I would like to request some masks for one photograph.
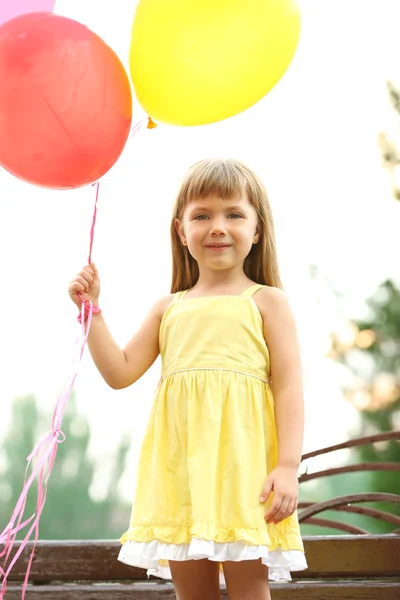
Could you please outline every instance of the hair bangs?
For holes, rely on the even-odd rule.
[[[205,160],[194,164],[189,171],[184,186],[182,197],[182,202],[183,206],[195,198],[206,198],[212,195],[216,195],[227,199],[240,195],[245,186],[246,181],[241,172],[233,162],[220,160],[211,161]]]

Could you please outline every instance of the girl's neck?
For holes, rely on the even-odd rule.
[[[222,273],[215,273],[216,276],[212,277],[200,276],[197,282],[191,289],[197,296],[215,295],[224,294],[239,294],[253,284],[254,282],[247,277],[243,272],[241,276],[227,276]]]

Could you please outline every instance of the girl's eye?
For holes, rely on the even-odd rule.
[[[194,217],[194,220],[203,220],[208,218],[208,216],[204,214],[199,214]],[[241,217],[243,216],[238,213],[233,213],[229,215],[228,214],[228,218],[233,218],[237,219],[238,218],[243,218]]]

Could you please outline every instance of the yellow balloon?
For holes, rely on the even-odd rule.
[[[200,125],[219,121],[239,113],[256,103],[272,89],[285,73],[295,53],[300,33],[300,10],[297,0],[140,0],[134,18],[130,51],[130,70],[137,99],[149,115],[156,120],[173,125]]]

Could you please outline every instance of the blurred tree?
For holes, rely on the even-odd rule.
[[[400,153],[399,149],[395,143],[387,137],[386,133],[381,133],[379,137],[383,160],[385,166],[388,170],[391,178],[393,196],[398,200],[400,200]],[[390,100],[393,107],[400,118],[400,91],[390,82],[388,82],[388,88]]]
[[[400,428],[400,288],[390,279],[381,284],[371,298],[367,301],[368,313],[364,319],[352,322],[353,339],[350,345],[347,340],[344,345],[338,336],[332,335],[332,356],[347,365],[354,374],[353,382],[344,391],[347,397],[361,412],[360,430],[355,435],[366,435]],[[395,441],[388,441],[353,449],[362,462],[400,462],[400,444]],[[400,494],[400,479],[395,473],[375,471],[370,474],[371,486],[370,491],[377,491]],[[399,505],[376,507],[400,514]],[[394,526],[381,524],[381,531],[390,531]]]
[[[344,389],[345,396],[360,410],[360,429],[353,435],[361,436],[400,428],[400,288],[392,281],[388,280],[382,283],[367,303],[369,314],[364,320],[357,320],[349,323],[349,330],[344,338],[336,333],[332,333],[332,342],[331,357],[345,364],[353,374],[353,382]],[[327,483],[333,495],[339,495],[359,491],[379,491],[400,494],[400,478],[392,472],[377,472],[338,476],[329,479]],[[351,454],[356,460],[362,462],[400,462],[400,444],[394,441],[354,448]],[[384,133],[380,133],[379,139],[384,165],[390,174],[394,199],[400,200],[400,147]],[[376,533],[389,531],[393,529],[392,525],[342,513],[331,513],[332,517],[358,525]],[[388,81],[388,90],[390,101],[396,114],[400,117],[400,90]],[[400,514],[399,504],[390,506],[376,505],[380,509]]]
[[[338,320],[337,330],[332,334],[330,357],[344,366],[341,370],[343,391],[346,397],[360,411],[360,425],[351,435],[356,437],[400,428],[400,292],[392,281],[384,282],[368,302],[366,319],[353,322],[348,319],[346,297],[339,293],[318,266],[314,266],[309,271],[319,300],[322,291],[325,295],[324,303],[333,302]],[[314,502],[354,493],[373,492],[399,492],[400,481],[395,472],[362,472],[330,476],[301,484],[300,500]],[[400,444],[393,442],[356,448],[347,452],[340,451],[332,455],[335,459],[335,466],[365,462],[398,462],[400,458]],[[319,516],[355,525],[375,533],[383,533],[395,527],[365,516],[338,511],[327,511]],[[339,534],[337,530],[302,524],[302,535],[314,535]],[[387,505],[375,506],[391,513],[399,509],[398,505]],[[309,464],[310,472],[316,470],[312,458]],[[346,440],[338,439],[338,443]]]
[[[123,438],[117,449],[111,475],[102,500],[98,501],[92,498],[89,491],[94,477],[95,463],[87,454],[90,438],[90,429],[87,419],[78,413],[74,394],[72,394],[61,426],[67,440],[58,446],[57,455],[48,485],[46,504],[43,511],[40,523],[40,539],[106,539],[119,537],[128,522],[131,507],[120,500],[117,491],[118,485],[125,468],[126,457],[130,447],[129,439]],[[34,396],[27,396],[14,400],[12,408],[11,425],[2,443],[0,478],[0,532],[7,525],[17,500],[21,492],[26,468],[26,457],[30,454],[41,435],[49,428],[50,418],[40,414]],[[36,481],[30,491],[25,513],[25,519],[35,512],[37,493]],[[22,538],[21,532],[17,539]]]

